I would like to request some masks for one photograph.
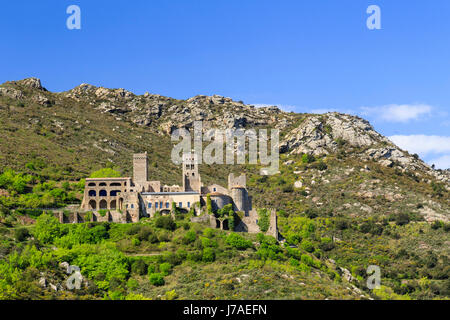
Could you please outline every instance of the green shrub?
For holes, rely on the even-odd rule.
[[[165,284],[164,277],[159,273],[153,273],[149,275],[149,280],[152,285],[157,286],[161,286]]]
[[[172,268],[172,265],[170,263],[166,262],[161,264],[160,263],[159,269],[161,273],[165,276],[169,274]]]
[[[203,249],[202,260],[204,262],[214,262],[215,260],[215,253],[213,249],[211,248],[205,248]]]
[[[19,228],[15,230],[15,239],[20,242],[25,241],[30,235],[28,229],[24,228]]]
[[[319,244],[319,248],[324,251],[328,251],[332,250],[335,246],[331,238],[328,238],[326,237],[321,239],[321,243]]]
[[[252,245],[251,241],[249,240],[247,240],[241,236],[235,233],[230,233],[226,239],[226,243],[239,250],[244,250],[251,247]]]
[[[187,256],[187,260],[196,262],[201,261],[203,256],[203,252],[201,251],[192,251],[194,252],[189,252]]]
[[[313,155],[307,154],[303,154],[301,159],[302,163],[306,164],[311,163],[315,161],[315,157]]]
[[[301,256],[301,262],[305,264],[305,265],[312,266],[314,265],[313,258],[312,259],[309,255],[303,254]]]
[[[53,243],[54,239],[60,236],[60,228],[61,226],[59,222],[55,217],[50,214],[45,213],[38,217],[34,228],[32,232],[35,237],[40,241],[44,243]]]
[[[205,228],[203,232],[203,235],[208,238],[213,238],[215,234],[215,229],[209,228]]]
[[[155,226],[158,228],[162,228],[171,231],[175,230],[176,226],[176,224],[171,217],[172,216],[161,216],[157,218],[155,222]]]
[[[133,279],[130,278],[127,282],[127,286],[130,290],[134,290],[138,288],[139,286],[139,284],[137,280]]]
[[[195,231],[193,230],[191,230],[187,232],[183,238],[182,241],[183,244],[188,244],[192,243],[197,239],[197,235]]]
[[[310,253],[312,253],[314,250],[314,246],[312,242],[308,240],[304,239],[305,240],[302,240],[301,244],[301,248],[306,251]]]
[[[395,223],[400,226],[408,224],[410,222],[410,218],[408,214],[404,213],[400,213],[396,215],[395,216]]]
[[[146,264],[143,260],[140,259],[135,261],[131,264],[131,271],[133,274],[144,275],[147,273],[147,268],[148,268]]]

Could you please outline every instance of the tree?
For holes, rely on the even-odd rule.
[[[50,214],[45,213],[37,218],[35,228],[34,226],[33,234],[38,240],[44,243],[52,243],[56,238],[60,236],[60,228],[61,226],[59,222],[55,217]]]

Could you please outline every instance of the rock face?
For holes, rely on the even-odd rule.
[[[333,112],[322,115],[307,115],[300,124],[300,125],[288,132],[280,145],[280,151],[292,154],[311,154],[316,156],[325,155],[342,151],[355,155],[362,160],[366,161],[370,161],[374,160],[387,167],[391,167],[395,166],[404,170],[422,170],[435,177],[440,181],[450,183],[450,174],[446,171],[438,171],[434,170],[422,161],[414,157],[394,144],[388,139],[375,131],[368,121],[355,116]]]
[[[323,115],[311,115],[306,117],[299,126],[295,128],[287,134],[281,146],[286,151],[292,154],[297,154],[306,153],[316,155],[327,154],[337,152],[340,144],[346,144],[353,147],[365,147],[380,143],[390,143],[390,141],[375,131],[368,121],[354,116],[334,112]]]
[[[40,79],[32,77],[33,78],[28,78],[17,82],[17,83],[26,87],[27,87],[40,90],[47,91],[41,84],[41,83]]]
[[[249,128],[268,126],[283,129],[290,125],[294,117],[292,114],[283,112],[276,107],[255,108],[254,106],[234,101],[230,98],[217,95],[210,96],[200,95],[184,100],[178,100],[146,92],[143,96],[136,95],[124,89],[109,89],[101,87],[97,87],[87,84],[83,84],[69,91],[62,93],[65,97],[74,99],[78,101],[85,101],[104,113],[118,114],[125,119],[142,126],[157,127],[162,134],[169,134],[178,128],[192,128],[195,121],[202,121],[204,130],[211,128],[229,129]]]

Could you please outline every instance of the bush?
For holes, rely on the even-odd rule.
[[[158,228],[162,228],[167,230],[172,231],[176,229],[176,224],[170,216],[160,216],[162,217],[158,217],[155,222],[155,226]]]
[[[408,214],[404,213],[400,213],[395,216],[395,223],[400,226],[408,224],[410,222],[410,218]]]
[[[172,268],[172,265],[170,263],[166,262],[161,264],[160,263],[159,269],[161,273],[165,276],[169,274]]]
[[[314,251],[314,247],[313,243],[307,240],[303,240],[301,243],[301,248],[306,251],[310,253],[312,253]]]
[[[148,241],[151,235],[153,235],[153,230],[148,227],[142,227],[137,234],[136,238],[140,240],[141,241]]]
[[[53,243],[54,239],[60,236],[60,228],[61,226],[59,222],[55,217],[50,214],[45,213],[38,217],[33,231],[34,236],[40,241],[44,243]]]
[[[192,252],[189,252],[187,255],[187,260],[197,262],[202,260],[203,255],[202,251],[196,251]]]
[[[433,222],[431,226],[432,229],[435,230],[440,229],[438,228],[444,227],[444,223],[440,221],[437,221],[437,220]]]
[[[239,250],[244,250],[251,247],[252,245],[251,241],[249,240],[247,240],[241,236],[235,233],[230,233],[226,239],[226,243]]]
[[[215,253],[213,249],[211,248],[204,248],[203,250],[202,261],[205,262],[214,262],[215,260]]]
[[[164,277],[159,273],[152,273],[151,275],[150,273],[149,279],[150,283],[155,286],[161,286],[165,284]]]
[[[322,238],[321,241],[320,245],[319,243],[319,248],[324,251],[328,251],[332,250],[335,246],[331,238]]]
[[[307,164],[311,163],[315,161],[315,157],[313,155],[307,154],[303,154],[301,159],[302,163]]]
[[[25,241],[30,235],[28,229],[24,228],[20,228],[15,230],[15,239],[20,242]]]
[[[185,235],[182,240],[182,243],[186,245],[192,243],[196,240],[197,236],[195,231],[193,230],[189,230]]]
[[[139,259],[139,260],[134,261],[131,266],[131,272],[135,274],[141,275],[145,275],[147,272],[147,267],[146,263],[142,260]]]
[[[305,254],[301,255],[301,262],[305,264],[306,265],[310,266],[314,266],[314,262],[312,258],[308,255]]]

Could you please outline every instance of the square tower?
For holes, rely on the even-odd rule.
[[[137,184],[141,185],[146,182],[148,181],[148,159],[147,152],[139,154],[134,154],[133,157],[133,179],[135,184]]]
[[[198,170],[198,155],[193,152],[191,153],[187,153],[183,154],[183,191],[192,191],[201,192],[201,181],[200,176]]]

